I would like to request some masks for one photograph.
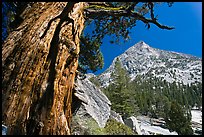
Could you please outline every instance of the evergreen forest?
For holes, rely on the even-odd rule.
[[[121,64],[118,58],[115,64],[115,71],[111,75],[113,82],[107,87],[103,89],[104,93],[105,93],[112,103],[112,109],[121,114],[124,118],[128,117],[132,115],[145,115],[149,116],[153,118],[165,118],[171,109],[171,102],[175,102],[185,111],[184,113],[191,115],[190,110],[195,106],[199,108],[202,106],[202,83],[196,83],[189,85],[185,85],[181,83],[175,83],[177,82],[170,83],[160,78],[153,77],[149,76],[148,78],[143,78],[148,76],[138,75],[132,82],[130,79],[125,69],[121,65]],[[96,77],[92,77],[90,80],[98,86],[100,86],[100,82],[98,81]]]

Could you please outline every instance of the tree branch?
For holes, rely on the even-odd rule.
[[[152,23],[153,24],[154,24],[160,28],[163,29],[171,30],[175,28],[163,25],[158,22],[154,16],[153,11],[153,5],[150,5],[151,18],[147,18],[140,14],[141,13],[129,9],[130,7],[127,8],[123,7],[118,7],[120,8],[111,7],[99,6],[95,5],[97,6],[88,7],[83,10],[86,11],[87,14],[85,15],[89,18],[94,19],[103,17],[105,15],[114,16],[118,16],[118,17],[122,16],[127,17],[133,17],[137,19],[135,20],[140,20],[146,24]],[[132,9],[132,5],[131,8]]]
[[[102,6],[106,6],[110,7],[112,6],[105,2],[88,2],[89,5],[95,5]]]
[[[153,7],[154,9],[154,4],[152,2],[148,2],[148,7],[150,10],[150,15],[152,20],[157,20],[154,15],[154,11]]]
[[[174,27],[170,27],[165,25],[163,25],[158,22],[156,21],[158,20],[147,18],[146,18],[137,12],[131,12],[131,16],[134,17],[135,17],[147,24],[147,23],[151,23],[156,25],[157,26],[162,29],[166,29],[169,30],[176,29]]]
[[[134,3],[129,6],[128,5],[127,11],[134,11],[135,6],[140,2],[134,2]]]

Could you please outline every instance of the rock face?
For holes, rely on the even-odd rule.
[[[74,125],[80,125],[84,129],[88,127],[87,121],[90,121],[90,119],[94,119],[101,128],[105,127],[106,123],[109,118],[114,119],[119,122],[128,126],[135,132],[140,135],[151,135],[155,134],[170,135],[177,135],[177,132],[171,132],[163,126],[164,121],[160,119],[151,119],[144,116],[135,118],[137,117],[132,116],[123,121],[122,117],[116,112],[111,110],[111,103],[109,100],[101,90],[88,79],[94,77],[99,81],[99,86],[103,87],[107,87],[111,83],[115,81],[111,78],[111,74],[114,70],[115,58],[112,64],[105,72],[98,76],[96,76],[93,74],[86,74],[86,79],[77,79],[75,86],[75,90],[74,94],[78,101],[82,104],[75,110],[74,115],[81,119]],[[143,42],[139,42],[118,57],[121,62],[123,67],[127,70],[129,75],[132,80],[138,75],[145,76],[141,78],[159,77],[163,80],[165,80],[170,83],[175,81],[176,82],[182,82],[185,84],[193,83],[203,81],[201,76],[202,72],[201,67],[201,63],[202,59],[188,55],[180,53],[165,51],[153,48]],[[79,134],[78,130],[75,134]]]
[[[110,119],[114,119],[119,122],[123,124],[124,124],[124,122],[122,118],[122,116],[115,112],[116,111],[111,110],[110,117]]]
[[[134,132],[138,133],[138,135],[142,135],[141,132],[141,130],[139,126],[138,121],[136,118],[137,117],[132,116],[124,120],[125,124],[131,128]]]
[[[201,135],[202,133],[202,111],[198,109],[197,110],[193,109],[195,110],[191,110],[192,117],[191,121],[192,125],[192,129],[194,130],[195,135]]]
[[[136,76],[140,75],[147,79],[151,77],[155,77],[160,78],[167,81],[167,82],[171,83],[175,81],[177,83],[182,83],[186,85],[192,83],[198,82],[202,82],[202,59],[197,57],[181,53],[180,53],[169,51],[162,50],[150,47],[149,45],[142,41],[131,47],[122,54],[116,57],[113,61],[110,67],[104,72],[98,76],[98,80],[100,81],[102,87],[107,87],[110,83],[114,82],[112,78],[111,77],[111,73],[114,72],[114,67],[117,57],[121,61],[122,65],[127,71],[131,79],[134,80]]]
[[[168,129],[161,125],[165,122],[161,119],[154,119],[147,116],[137,116],[137,118],[141,132],[142,135],[179,135],[174,131],[175,132],[170,132],[169,129]]]
[[[107,98],[103,92],[92,83],[89,80],[87,76],[86,78],[82,80],[78,79],[76,82],[75,87],[76,85],[75,90],[76,90],[74,94],[81,102],[81,104],[77,111],[76,111],[75,115],[79,115],[81,117],[87,116],[91,116],[94,120],[95,119],[99,126],[100,127],[105,127],[106,121],[109,119],[111,107],[110,109],[111,101]]]
[[[2,124],[2,135],[7,135],[7,127],[6,126]]]

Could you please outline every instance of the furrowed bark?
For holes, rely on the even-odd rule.
[[[79,37],[84,27],[83,8],[85,3],[81,2],[77,3],[71,2],[52,2],[50,3],[40,2],[38,3],[34,3],[29,9],[29,7],[21,14],[24,20],[20,26],[15,30],[11,32],[2,47],[2,120],[5,125],[8,126],[8,134],[26,134],[61,135],[70,134],[71,106],[72,98],[72,90],[74,82],[76,70],[78,66],[79,42]]]

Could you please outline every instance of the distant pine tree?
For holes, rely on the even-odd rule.
[[[123,68],[122,68],[120,60],[117,58],[115,65],[115,71],[111,74],[114,80],[114,83],[110,84],[108,88],[105,89],[105,92],[109,99],[111,100],[112,104],[112,109],[119,113],[124,117],[128,117],[135,113],[137,111],[138,107],[135,100],[134,99],[133,93],[131,91],[129,87],[129,83],[130,79],[127,74],[126,70]]]
[[[175,131],[179,134],[177,135],[193,135],[193,131],[191,127],[191,119],[189,114],[185,115],[185,113],[183,109],[177,102],[173,101],[171,103],[171,107],[169,112],[166,115],[165,122],[166,120],[167,127],[168,127],[170,131]]]

